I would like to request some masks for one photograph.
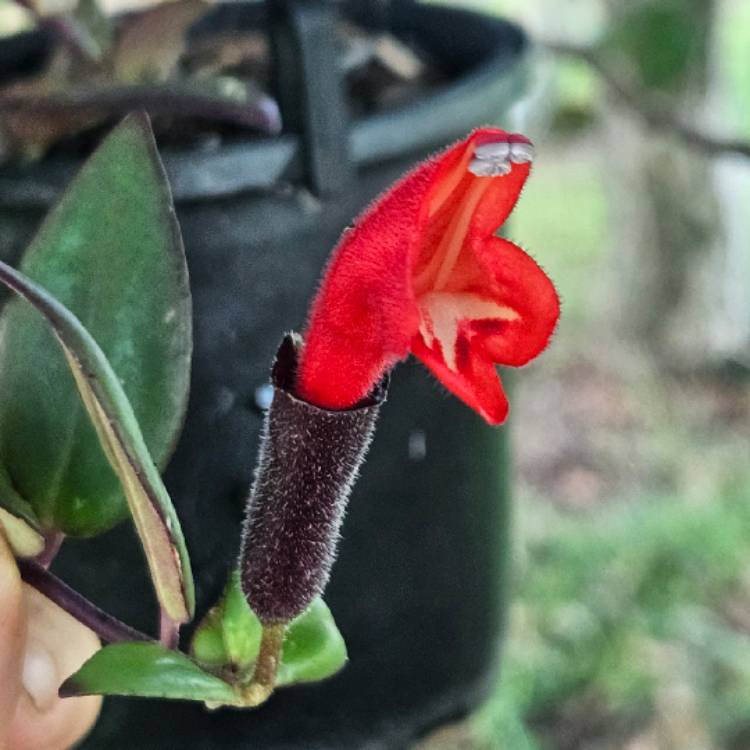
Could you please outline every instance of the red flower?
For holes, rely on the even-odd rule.
[[[526,137],[486,127],[415,168],[374,203],[340,239],[312,309],[299,371],[298,392],[303,398],[324,408],[339,409],[350,407],[366,395],[385,370],[411,352],[430,368],[445,386],[494,425],[504,421],[509,407],[494,365],[523,366],[545,348],[559,317],[559,301],[552,283],[531,257],[513,243],[494,235],[513,209],[529,172],[534,148]]]

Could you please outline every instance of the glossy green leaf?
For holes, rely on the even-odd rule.
[[[212,667],[231,667],[234,671],[248,672],[257,657],[261,638],[261,624],[248,605],[241,591],[236,571],[232,576],[221,600],[207,615],[196,631],[191,647],[192,654],[200,662]],[[332,614],[321,598],[317,598],[307,610],[290,624],[286,634],[277,679],[277,686],[322,680],[340,670],[347,661],[346,645],[335,624]]]
[[[193,579],[179,521],[158,471],[151,458],[132,408],[121,384],[101,349],[76,317],[42,288],[4,263],[0,261],[0,281],[30,303],[54,332],[64,352],[83,401],[106,453],[125,490],[135,524],[143,545],[158,598],[163,609],[175,622],[184,622],[192,617],[194,606]]]
[[[132,696],[205,701],[217,704],[236,704],[238,700],[233,688],[220,678],[205,671],[184,654],[169,650],[156,643],[134,642],[113,644],[100,650],[60,686],[59,694],[63,697],[98,694]]]
[[[165,175],[146,118],[132,115],[108,136],[83,167],[24,255],[19,269],[72,311],[101,346],[132,406],[150,454],[159,466],[165,465],[182,424],[187,398],[192,341],[190,296],[184,254]],[[59,530],[74,536],[89,536],[108,529],[128,515],[124,495],[77,394],[75,383],[46,323],[24,303],[12,300],[4,307],[0,322],[0,461],[20,496],[28,501],[45,530]]]

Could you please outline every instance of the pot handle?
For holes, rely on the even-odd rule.
[[[338,59],[339,47],[336,41],[335,23],[337,11],[334,3],[327,0],[267,0],[269,28],[273,60],[273,83],[285,128],[300,135],[303,149],[302,153],[306,180],[311,191],[318,196],[330,196],[344,191],[353,178],[354,169],[349,152],[349,117],[344,97],[343,73]]]

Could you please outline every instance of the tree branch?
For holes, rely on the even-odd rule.
[[[629,86],[605,64],[591,48],[564,43],[564,42],[541,42],[543,47],[556,54],[574,58],[586,62],[618,99],[641,118],[647,126],[660,131],[674,134],[685,144],[709,156],[715,156],[723,154],[735,154],[750,159],[750,140],[723,138],[711,135],[682,122],[675,112],[669,107],[649,99],[644,93],[636,91]]]

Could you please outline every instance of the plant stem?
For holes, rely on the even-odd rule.
[[[286,623],[263,625],[260,648],[251,680],[241,691],[243,701],[246,706],[257,706],[264,702],[273,693],[285,634],[287,627]]]
[[[168,614],[162,609],[160,611],[160,643],[167,648],[173,650],[177,650],[179,643],[179,636],[180,624],[170,618]]]
[[[617,98],[621,102],[640,117],[647,126],[666,133],[675,135],[687,145],[709,156],[716,156],[728,153],[750,158],[750,141],[739,138],[726,138],[701,131],[680,119],[678,114],[666,104],[632,88],[602,61],[599,55],[593,48],[560,42],[542,41],[542,45],[553,53],[579,59],[587,63],[599,76]]]
[[[61,532],[55,532],[45,537],[45,545],[44,550],[34,559],[40,566],[47,569],[55,558],[66,536]]]
[[[85,27],[74,18],[62,15],[46,16],[41,13],[36,3],[32,0],[15,0],[16,4],[25,9],[33,18],[40,27],[47,27],[67,46],[89,63],[99,64],[100,51],[97,43]]]
[[[108,643],[127,641],[147,641],[154,640],[147,635],[127,625],[100,609],[37,562],[28,560],[17,560],[18,566],[23,580],[59,606],[80,622],[97,634],[103,642]]]

